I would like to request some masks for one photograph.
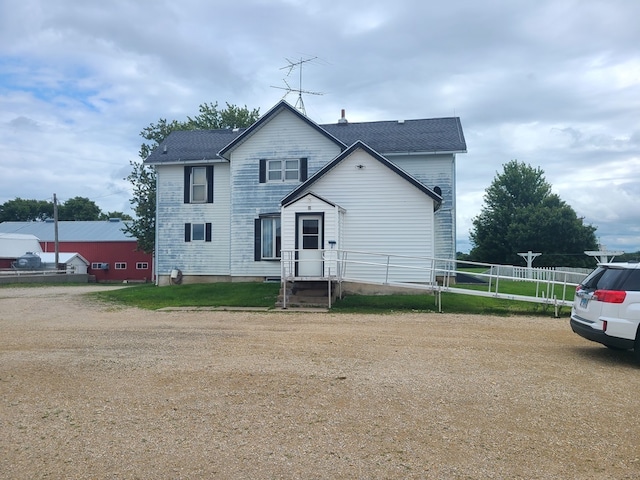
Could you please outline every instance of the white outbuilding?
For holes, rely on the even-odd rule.
[[[36,236],[29,234],[0,233],[0,267],[5,268],[9,267],[13,261],[29,252],[39,254],[42,250],[39,240]]]

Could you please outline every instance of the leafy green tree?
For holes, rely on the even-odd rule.
[[[551,185],[545,180],[543,170],[513,160],[503,166],[503,172],[498,174],[485,193],[483,209],[474,220],[470,236],[473,247],[470,253],[471,260],[490,263],[513,264],[522,264],[522,259],[517,253],[529,251],[544,253],[536,261],[535,266],[557,265],[562,266],[590,266],[593,262],[582,252],[597,249],[596,228],[590,225],[585,225],[572,208],[551,191]]]
[[[58,219],[61,221],[96,221],[100,219],[102,213],[101,210],[95,202],[87,198],[78,196],[67,200],[58,207]]]
[[[129,221],[134,219],[129,215],[123,212],[115,211],[112,212],[102,213],[101,212],[99,220],[107,220],[115,218],[118,218],[122,220]]]
[[[45,219],[53,217],[53,203],[41,200],[25,200],[27,199],[17,198],[6,202],[0,206],[0,222],[11,221],[44,221]]]
[[[124,231],[138,238],[138,248],[147,253],[153,253],[155,245],[156,172],[152,167],[146,166],[143,162],[156,147],[172,132],[176,130],[198,130],[247,127],[254,123],[259,117],[259,109],[249,110],[246,106],[240,107],[226,103],[226,108],[219,111],[217,101],[215,104],[205,103],[200,105],[199,114],[194,117],[187,117],[186,121],[160,119],[156,124],[152,123],[141,131],[140,135],[147,141],[141,145],[139,153],[140,160],[130,162],[132,169],[130,174],[125,178],[131,183],[133,190],[133,197],[129,200],[136,215],[135,219],[128,223]]]

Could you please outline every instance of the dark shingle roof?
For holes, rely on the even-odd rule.
[[[412,152],[466,152],[466,144],[459,117],[449,117],[447,118],[421,119],[401,121],[389,121],[330,124],[315,126],[346,145],[351,145],[360,140],[381,154]],[[169,134],[159,146],[150,154],[145,163],[152,164],[196,162],[223,158],[217,153],[227,151],[246,129],[242,129],[199,130],[175,131]],[[253,125],[259,125],[264,118]]]
[[[155,164],[197,161],[219,159],[218,152],[230,143],[242,133],[245,129],[222,129],[218,130],[195,130],[175,131],[171,132],[149,156],[144,163]]]
[[[396,121],[365,122],[359,123],[338,123],[320,126],[347,145],[351,145],[357,141],[361,141],[380,153],[423,152],[466,152],[466,145],[459,117],[407,120],[402,122]]]

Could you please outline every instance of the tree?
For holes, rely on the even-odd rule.
[[[100,219],[102,213],[100,208],[91,200],[87,198],[78,196],[67,200],[59,206],[58,213],[58,219],[61,221],[96,221]]]
[[[36,200],[25,200],[18,197],[14,200],[10,200],[0,205],[0,222],[9,221],[42,221],[54,218],[54,206],[52,201]],[[75,197],[59,205],[59,220],[88,220],[92,221],[99,220],[107,220],[110,218],[120,218],[124,220],[132,220],[132,217],[122,212],[109,212],[105,214],[101,210],[93,201],[83,197]]]
[[[129,215],[123,212],[115,211],[112,212],[102,213],[101,212],[99,220],[107,220],[116,218],[127,221],[133,220],[133,218]]]
[[[155,245],[156,175],[154,168],[146,166],[143,162],[156,147],[172,132],[176,130],[195,130],[248,127],[259,118],[259,109],[249,110],[246,106],[240,107],[226,103],[226,109],[219,110],[217,101],[215,104],[204,103],[199,106],[199,114],[182,122],[176,120],[168,121],[162,118],[155,124],[151,123],[139,133],[147,142],[142,144],[139,153],[140,160],[130,162],[133,171],[125,178],[131,183],[133,190],[133,197],[129,200],[137,217],[125,226],[124,231],[138,238],[138,248],[147,253],[153,253]]]
[[[0,206],[0,222],[11,221],[44,221],[45,219],[53,217],[53,203],[42,200],[27,200],[17,197],[16,199],[7,201]]]
[[[479,215],[473,219],[473,225],[470,236],[473,247],[470,253],[471,260],[491,263],[518,264],[522,262],[519,252],[533,251],[543,253],[536,262],[537,266],[551,265],[574,266],[591,265],[592,261],[582,252],[597,249],[596,228],[590,225],[584,225],[583,219],[578,217],[573,209],[555,194],[551,193],[551,186],[545,179],[543,170],[514,160],[502,166],[503,172],[498,174],[485,193],[484,200],[485,204]]]

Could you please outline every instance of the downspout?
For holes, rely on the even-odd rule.
[[[154,272],[155,280],[155,285],[158,286],[159,284],[159,278],[156,258],[158,243],[159,236],[158,231],[159,227],[158,216],[158,188],[159,178],[157,170],[156,171],[155,179],[156,185],[155,184],[156,192],[156,203],[155,208],[154,243],[154,247],[152,255],[152,261],[153,267],[152,271]]]

